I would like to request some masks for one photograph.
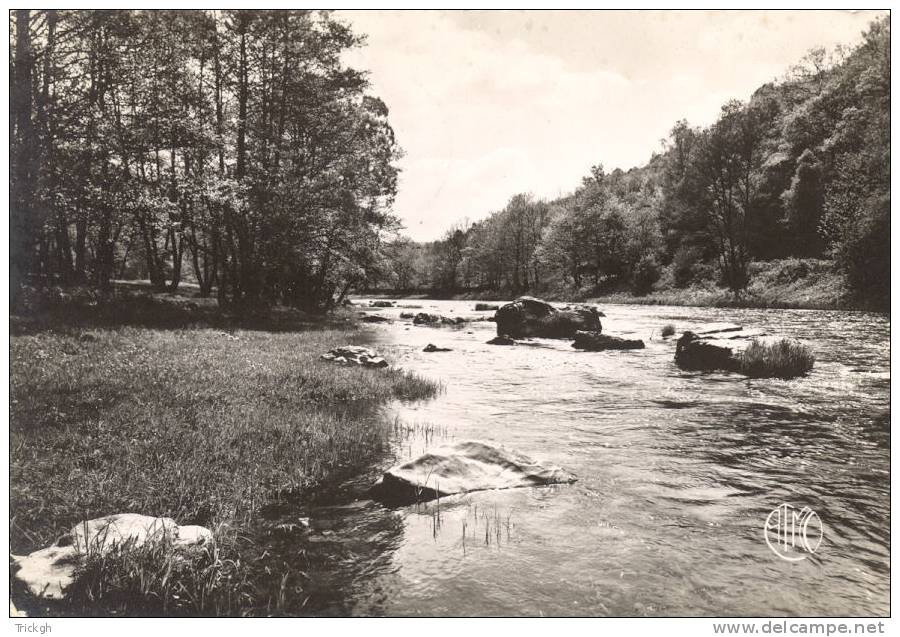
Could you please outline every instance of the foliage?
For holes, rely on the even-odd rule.
[[[651,291],[653,284],[660,278],[660,269],[655,257],[652,253],[642,256],[635,266],[633,274],[632,291],[637,295],[644,295]]]
[[[815,357],[807,346],[789,339],[781,339],[774,342],[767,342],[754,339],[741,354],[740,361],[740,372],[754,378],[777,378],[788,379],[807,374],[813,368]]]
[[[715,122],[707,128],[694,127],[682,120],[675,124],[661,151],[642,167],[606,172],[600,164],[593,166],[575,191],[552,201],[536,201],[529,195],[515,195],[505,208],[476,223],[455,229],[439,241],[414,247],[416,274],[404,278],[417,281],[418,288],[447,291],[592,295],[649,292],[655,282],[676,288],[705,287],[708,281],[724,284],[737,304],[759,286],[754,284],[752,262],[788,259],[833,259],[843,274],[854,304],[884,309],[889,305],[890,22],[886,17],[872,22],[856,49],[814,50],[779,80],[760,87],[747,103],[728,101]]]
[[[109,290],[112,278],[128,273],[149,279],[157,289],[177,289],[188,268],[206,296],[216,289],[221,304],[250,307],[263,300],[327,309],[380,260],[382,235],[397,224],[389,212],[397,183],[397,147],[384,103],[367,93],[364,74],[342,65],[342,53],[363,41],[327,12],[292,10],[18,10],[12,15],[11,146],[14,292],[26,275],[65,284],[87,282]]]

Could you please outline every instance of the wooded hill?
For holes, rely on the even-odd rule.
[[[592,167],[575,193],[546,202],[525,194],[514,194],[505,208],[472,225],[451,228],[440,241],[418,244],[403,238],[393,243],[372,284],[399,289],[448,293],[478,290],[507,294],[552,292],[583,296],[625,291],[638,295],[713,281],[739,296],[751,281],[752,262],[792,258],[825,260],[843,279],[852,304],[887,309],[890,295],[890,23],[887,17],[872,23],[857,48],[812,51],[780,80],[759,87],[746,104],[734,100],[724,105],[716,123],[701,129],[682,120],[675,124],[661,151],[642,167],[606,172],[600,164]]]

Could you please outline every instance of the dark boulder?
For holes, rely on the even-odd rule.
[[[558,310],[547,302],[530,297],[521,297],[515,301],[500,308],[495,315],[498,335],[506,335],[516,338],[528,337],[561,338],[572,338],[578,330],[600,332],[602,328],[599,312],[595,308],[581,307],[570,310]]]
[[[509,337],[504,335],[500,335],[488,341],[487,340],[487,344],[498,345],[516,345],[516,341]]]
[[[496,304],[478,303],[475,306],[475,311],[494,311],[499,310],[500,306]]]
[[[370,302],[370,307],[390,308],[395,306],[394,302],[390,301],[374,301]]]
[[[589,351],[620,350],[642,349],[646,346],[642,340],[634,339],[626,339],[594,332],[578,331],[575,335],[575,340],[572,346],[577,349]]]
[[[361,316],[360,321],[367,323],[387,323],[392,322],[390,318],[383,316],[366,314]]]
[[[430,343],[421,351],[426,352],[448,352],[453,350],[449,348],[438,347]]]
[[[675,357],[676,365],[682,369],[708,371],[718,370],[729,371],[740,371],[740,359],[735,356],[732,348],[714,344],[707,341],[690,331],[686,331],[677,341]]]
[[[463,441],[450,445],[436,448],[414,460],[392,467],[371,488],[370,493],[374,499],[388,504],[399,505],[430,500],[438,497],[473,491],[572,483],[577,480],[576,476],[558,467],[540,464],[530,458],[519,453],[476,441]]]
[[[401,319],[414,319],[415,315],[414,313],[410,312],[403,312],[399,315]]]

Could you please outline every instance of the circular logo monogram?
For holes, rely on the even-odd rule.
[[[764,527],[764,537],[767,544],[772,551],[781,558],[788,561],[799,561],[816,552],[822,541],[824,535],[822,522],[818,515],[808,507],[798,509],[788,504],[782,504],[774,509],[766,519]]]

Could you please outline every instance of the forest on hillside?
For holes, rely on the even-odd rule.
[[[479,290],[505,294],[561,292],[579,297],[622,291],[639,296],[661,288],[684,288],[701,282],[714,283],[739,297],[751,281],[754,262],[790,259],[803,272],[811,259],[840,275],[853,305],[887,309],[890,295],[890,23],[887,17],[874,21],[853,49],[813,50],[781,79],[759,87],[746,104],[733,100],[724,105],[716,122],[707,128],[692,127],[687,121],[676,122],[662,148],[644,167],[606,172],[601,164],[592,166],[575,192],[548,202],[524,193],[512,195],[506,207],[475,223],[453,227],[438,241],[420,244],[402,237],[386,246],[386,257],[368,280],[369,286],[445,294]]]
[[[270,302],[326,310],[355,288],[433,293],[556,294],[577,297],[624,291],[635,295],[705,283],[742,295],[759,263],[787,259],[812,262],[838,273],[855,305],[886,309],[890,290],[890,25],[888,16],[873,22],[855,49],[814,50],[782,78],[759,88],[747,103],[729,101],[714,124],[702,129],[680,120],[647,164],[627,171],[590,167],[576,191],[549,202],[521,192],[483,220],[450,228],[440,240],[422,244],[403,237],[391,208],[397,187],[399,149],[384,102],[369,93],[366,74],[343,65],[342,54],[365,40],[328,12],[281,10],[17,10],[10,12],[10,255],[12,300],[21,286],[90,286],[107,291],[115,279],[147,279],[155,290],[175,291],[183,281],[198,284],[201,296],[217,295],[220,305],[241,308]]]
[[[21,286],[90,286],[107,291],[115,279],[148,279],[154,289],[175,291],[184,280],[198,284],[202,295],[217,295],[220,305],[249,308],[260,303],[282,303],[326,310],[364,276],[378,258],[385,233],[397,227],[390,208],[396,190],[398,150],[383,101],[368,94],[366,74],[343,65],[342,52],[361,44],[363,39],[327,12],[284,10],[20,10],[10,11],[10,170],[11,296],[14,303]]]

